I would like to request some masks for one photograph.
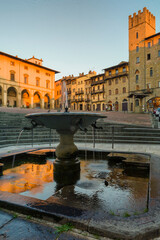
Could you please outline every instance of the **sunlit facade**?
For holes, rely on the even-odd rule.
[[[160,33],[156,33],[155,17],[147,8],[143,8],[143,12],[139,11],[138,10],[138,14],[134,13],[133,16],[129,16],[129,99],[130,103],[129,106],[129,110],[135,112],[141,112],[147,110],[151,110],[154,108],[160,107],[160,66],[159,68],[160,60]]]
[[[9,107],[13,107],[36,108],[54,108],[54,94],[55,74],[59,72],[54,70],[43,66],[42,63],[42,59],[38,59],[33,56],[32,58],[28,59],[22,59],[15,56],[10,55],[6,53],[0,52],[0,106]]]

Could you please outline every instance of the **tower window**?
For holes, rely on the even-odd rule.
[[[138,32],[136,32],[136,37],[138,40]]]
[[[153,75],[153,70],[154,69],[150,68],[150,77],[154,76]]]
[[[139,52],[139,46],[136,46],[136,52]]]
[[[139,75],[136,75],[136,83],[138,83],[139,77]]]
[[[136,58],[136,63],[139,63],[140,61],[139,57]]]
[[[151,54],[149,54],[151,53],[147,54],[147,60],[150,60],[151,58]]]

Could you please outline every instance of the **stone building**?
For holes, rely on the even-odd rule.
[[[141,112],[146,110],[150,110],[156,108],[160,106],[160,33],[156,33],[155,22],[155,17],[147,8],[143,8],[143,12],[139,11],[138,10],[138,14],[134,13],[133,16],[129,16],[129,86],[128,84],[129,91],[129,110],[135,112]]]
[[[85,110],[90,110],[91,106],[86,105],[88,104],[86,100],[85,99],[89,98],[88,92],[86,90],[86,84],[88,79],[90,82],[90,77],[96,75],[96,72],[89,71],[88,74],[80,73],[79,72],[79,76],[70,75],[58,80],[58,81],[61,82],[62,87],[65,81],[67,92],[68,106],[70,110],[78,110],[76,111]],[[61,100],[63,103],[63,97],[64,93],[62,89],[62,93]],[[57,91],[57,87],[55,84],[55,92]],[[57,106],[56,107],[57,109]]]
[[[42,59],[38,59],[33,56],[32,58],[28,59],[23,59],[16,57],[18,56],[13,56],[3,52],[0,52],[0,106],[16,107],[35,108],[54,108],[54,92],[55,74],[59,72],[46,67],[42,66]]]
[[[55,81],[55,85],[54,90],[55,94],[54,92],[54,108],[56,109],[60,109],[61,107],[61,80],[57,80],[59,81]]]
[[[107,110],[124,111],[128,111],[128,66],[128,62],[121,62],[120,64],[104,69],[105,73],[104,75],[105,87],[105,102],[106,108]]]
[[[91,78],[91,106],[92,104],[91,109],[93,111],[101,111],[105,110],[105,92],[104,85],[105,81],[104,78],[104,74],[98,74],[100,75],[96,75],[92,77]]]

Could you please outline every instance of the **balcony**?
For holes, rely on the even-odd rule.
[[[105,90],[103,89],[97,89],[99,90],[95,90],[91,92],[91,96],[92,95],[100,93],[105,93]]]
[[[119,77],[123,76],[127,76],[129,73],[129,71],[124,71],[126,72],[120,72],[116,74],[108,75],[110,76],[105,76],[105,80],[106,80]]]
[[[105,82],[104,78],[103,80],[96,81],[92,83],[91,82],[91,86],[92,86],[105,83]]]
[[[87,99],[86,97],[85,102],[90,102],[92,100],[88,98]]]
[[[79,98],[81,99],[76,99],[76,102],[83,102],[84,100],[84,98]]]
[[[74,94],[79,95],[84,94],[84,91],[82,90],[80,91],[78,91]]]

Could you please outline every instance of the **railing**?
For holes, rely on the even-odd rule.
[[[80,91],[78,91],[74,94],[79,95],[84,94],[84,91],[82,90]]]
[[[95,90],[91,92],[91,95],[99,93],[105,93],[105,90],[103,89],[97,89],[99,90]]]
[[[104,78],[103,80],[99,80],[92,83],[91,82],[91,86],[92,86],[105,83],[105,82]]]

